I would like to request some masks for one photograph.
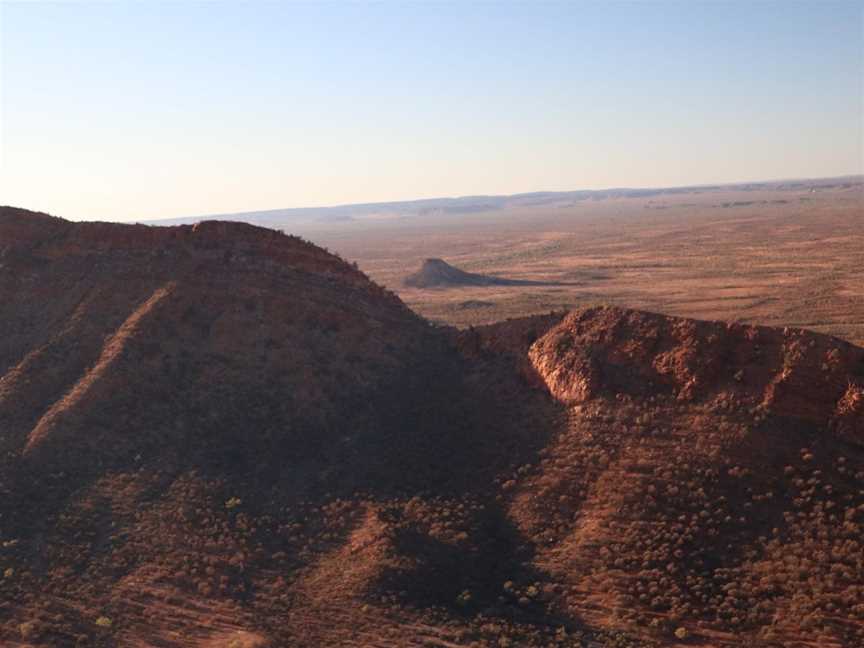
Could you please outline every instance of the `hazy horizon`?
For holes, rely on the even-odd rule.
[[[836,180],[853,179],[858,182],[864,180],[864,174],[858,173],[833,176],[772,178],[742,180],[734,182],[704,183],[681,185],[653,186],[610,186],[587,189],[579,188],[526,191],[502,194],[474,194],[443,196],[438,195],[394,200],[373,200],[356,203],[347,203],[312,205],[299,205],[288,207],[275,207],[252,210],[239,210],[235,212],[224,212],[204,214],[191,214],[176,216],[169,216],[155,220],[183,220],[204,217],[214,217],[297,210],[320,209],[335,209],[347,207],[419,203],[440,200],[455,200],[491,198],[507,198],[525,196],[536,194],[561,194],[585,192],[642,191],[657,191],[681,189],[698,189],[704,187],[727,187],[732,188],[749,185],[781,183],[811,182],[815,183]]]
[[[656,188],[850,176],[864,173],[862,147],[864,7],[858,2],[767,3],[517,4],[176,4],[90,3],[44,4],[0,3],[0,201],[77,220],[141,220],[448,197],[620,188]]]

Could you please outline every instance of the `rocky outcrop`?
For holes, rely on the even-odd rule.
[[[609,392],[639,398],[672,396],[680,401],[709,401],[732,396],[748,405],[813,424],[827,425],[841,401],[854,402],[859,384],[864,383],[864,354],[860,349],[840,340],[796,329],[773,329],[765,327],[697,321],[605,307],[574,311],[530,348],[528,357],[554,397],[566,403],[579,403]]]

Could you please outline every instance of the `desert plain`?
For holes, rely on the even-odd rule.
[[[559,205],[502,209],[471,214],[444,214],[316,228],[303,232],[312,240],[355,262],[376,282],[395,291],[412,309],[431,320],[463,327],[494,322],[507,318],[596,304],[610,304],[693,318],[806,328],[864,344],[864,186],[860,178],[781,184],[700,188],[667,194],[580,200]],[[403,286],[403,278],[416,270],[425,258],[441,258],[464,271],[551,284],[547,286],[493,286],[420,289]]]

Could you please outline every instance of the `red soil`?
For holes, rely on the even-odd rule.
[[[858,646],[864,642],[864,349],[813,333],[687,320],[605,307],[517,320],[460,332],[430,325],[343,260],[295,237],[232,222],[168,228],[68,222],[21,210],[0,207],[0,487],[0,644],[12,646],[378,646],[549,645]]]

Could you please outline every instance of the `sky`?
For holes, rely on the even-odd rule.
[[[0,202],[79,220],[139,220],[270,209],[452,196],[621,187],[654,187],[864,173],[864,2],[487,2],[131,2],[0,2]]]

